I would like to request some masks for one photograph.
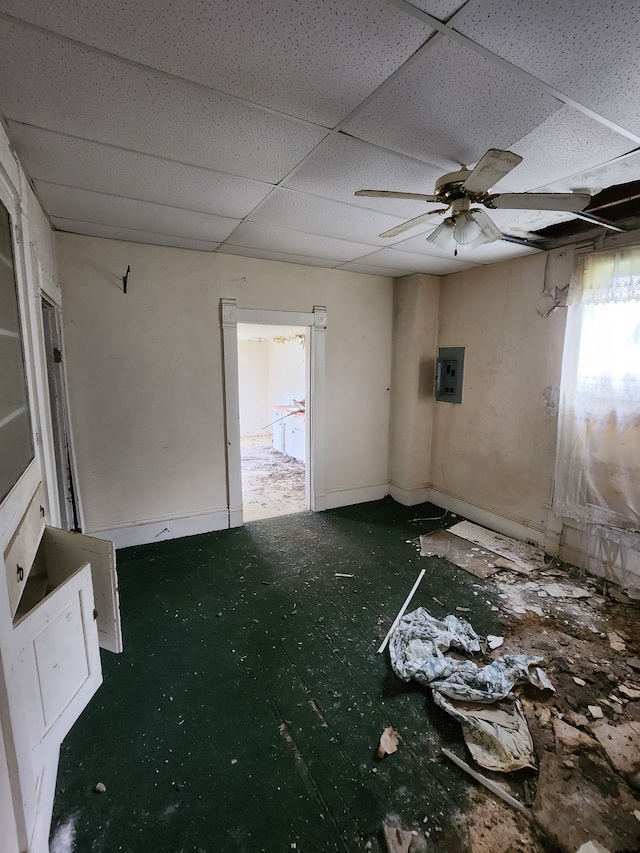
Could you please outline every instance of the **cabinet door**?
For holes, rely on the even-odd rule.
[[[114,545],[111,541],[50,527],[46,529],[44,538],[48,577],[51,584],[56,587],[65,582],[69,575],[82,565],[88,561],[91,565],[99,644],[102,648],[117,653],[122,652],[123,648],[119,604],[119,596]]]
[[[16,623],[14,629],[16,657],[13,673],[15,680],[12,692],[16,702],[15,709],[27,726],[32,747],[36,749],[38,743],[47,748],[51,744],[58,747],[102,681],[101,666],[98,646],[90,566],[85,564]]]

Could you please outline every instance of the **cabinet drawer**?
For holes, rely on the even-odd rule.
[[[33,564],[46,523],[44,516],[45,499],[44,486],[40,483],[4,554],[4,563],[12,615],[15,615],[19,602]]]

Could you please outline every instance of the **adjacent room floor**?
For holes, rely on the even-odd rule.
[[[275,449],[272,443],[272,436],[268,435],[246,436],[241,438],[242,491],[243,495],[243,517],[245,522],[302,512],[307,508],[305,493],[305,464]]]
[[[104,683],[63,744],[52,832],[52,852],[196,853],[384,850],[382,823],[414,832],[411,851],[495,853],[554,850],[554,844],[516,811],[487,792],[441,755],[442,745],[469,761],[459,723],[435,705],[426,687],[400,681],[391,670],[388,654],[375,653],[422,567],[427,572],[412,603],[441,618],[450,612],[469,619],[479,634],[505,635],[504,647],[490,654],[534,648],[559,691],[552,698],[536,696],[529,709],[536,750],[544,750],[554,720],[599,704],[606,720],[633,719],[632,698],[619,714],[609,696],[617,676],[592,678],[595,670],[612,671],[616,653],[631,691],[634,671],[624,664],[638,636],[636,606],[611,603],[592,582],[588,601],[571,598],[568,620],[555,599],[542,617],[527,606],[550,578],[534,580],[503,572],[484,581],[438,557],[420,558],[412,539],[453,520],[431,505],[406,508],[388,500],[315,514],[307,513],[251,523],[242,528],[119,551],[120,588],[125,652],[119,656],[103,653]],[[603,775],[595,753],[586,759],[560,753],[550,742],[549,750],[562,762],[560,784],[570,786],[570,762],[607,790],[620,827],[634,820],[623,778]],[[485,774],[508,783],[513,794],[529,806],[536,795],[536,771],[524,770],[509,774]],[[399,751],[381,760],[375,757],[380,735],[388,725],[400,733]],[[614,653],[608,645],[607,627],[612,619],[623,644],[626,651]],[[589,720],[574,718],[585,738]],[[587,685],[579,690],[574,675]]]

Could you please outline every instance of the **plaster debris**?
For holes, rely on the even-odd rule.
[[[568,723],[558,718],[553,718],[553,730],[556,742],[562,745],[570,752],[574,752],[584,748],[590,749],[597,748],[598,744],[596,740]]]
[[[577,853],[611,853],[611,851],[596,841],[589,841],[584,844],[578,849]]]
[[[93,789],[95,793],[105,793],[107,789],[103,782],[98,782]]]
[[[593,726],[593,733],[602,746],[614,768],[620,772],[630,784],[636,788],[640,788],[640,722],[630,722],[617,725],[613,725],[603,722]]]
[[[536,547],[486,529],[467,521],[463,521],[448,529],[450,533],[474,543],[512,562],[522,571],[526,573],[543,568],[545,564],[545,556],[543,551]]]
[[[614,632],[609,632],[608,635],[609,644],[613,650],[617,651],[622,652],[626,650],[626,642],[618,633]]]
[[[411,842],[413,837],[411,832],[405,831],[397,827],[383,825],[383,832],[388,853],[408,853]]]
[[[592,705],[588,705],[587,707],[591,715],[595,719],[603,719],[603,712],[601,706]]]
[[[420,536],[420,557],[427,557],[435,556],[440,557],[480,578],[485,579],[500,571],[503,566],[497,564],[498,557],[494,554],[481,553],[479,549],[470,547],[469,542],[457,536],[446,530],[441,530],[430,534]]]
[[[391,727],[386,727],[382,733],[376,755],[380,759],[384,758],[387,755],[391,755],[397,751],[399,743],[399,734]]]
[[[628,698],[634,700],[640,699],[640,689],[637,688],[625,683],[626,684],[620,684],[617,689],[622,693]]]
[[[486,639],[490,649],[495,649],[503,645],[504,641],[504,637],[500,636],[492,635],[487,635]]]

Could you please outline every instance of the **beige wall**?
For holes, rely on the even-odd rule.
[[[434,409],[434,378],[437,343],[440,283],[440,277],[421,274],[415,274],[394,280],[392,400],[390,423],[390,491],[394,498],[404,503],[415,504],[427,499],[430,482],[430,457],[432,424]]]
[[[268,393],[269,373],[269,343],[265,340],[238,340],[239,405],[240,413],[240,436],[247,436],[263,434],[263,428],[269,421]]]
[[[236,299],[239,307],[305,312],[326,304],[329,319],[326,336],[326,447],[325,486],[335,505],[361,495],[364,500],[384,495],[388,478],[388,434],[392,312],[392,280],[386,278],[237,257],[64,234],[56,234],[59,274],[63,292],[65,339],[70,405],[86,530],[106,531],[126,525],[223,511],[226,506],[225,455],[221,349],[218,306],[220,297]],[[127,295],[122,292],[122,274],[131,265]]]
[[[561,308],[547,318],[541,316],[550,306],[550,300],[541,296],[546,255],[542,253],[443,277],[440,297],[438,346],[466,346],[462,405],[435,402],[431,456],[431,481],[437,493],[441,492],[508,519],[544,532],[552,521],[548,518],[553,472],[557,421],[547,400],[545,389],[559,384],[566,313]]]

